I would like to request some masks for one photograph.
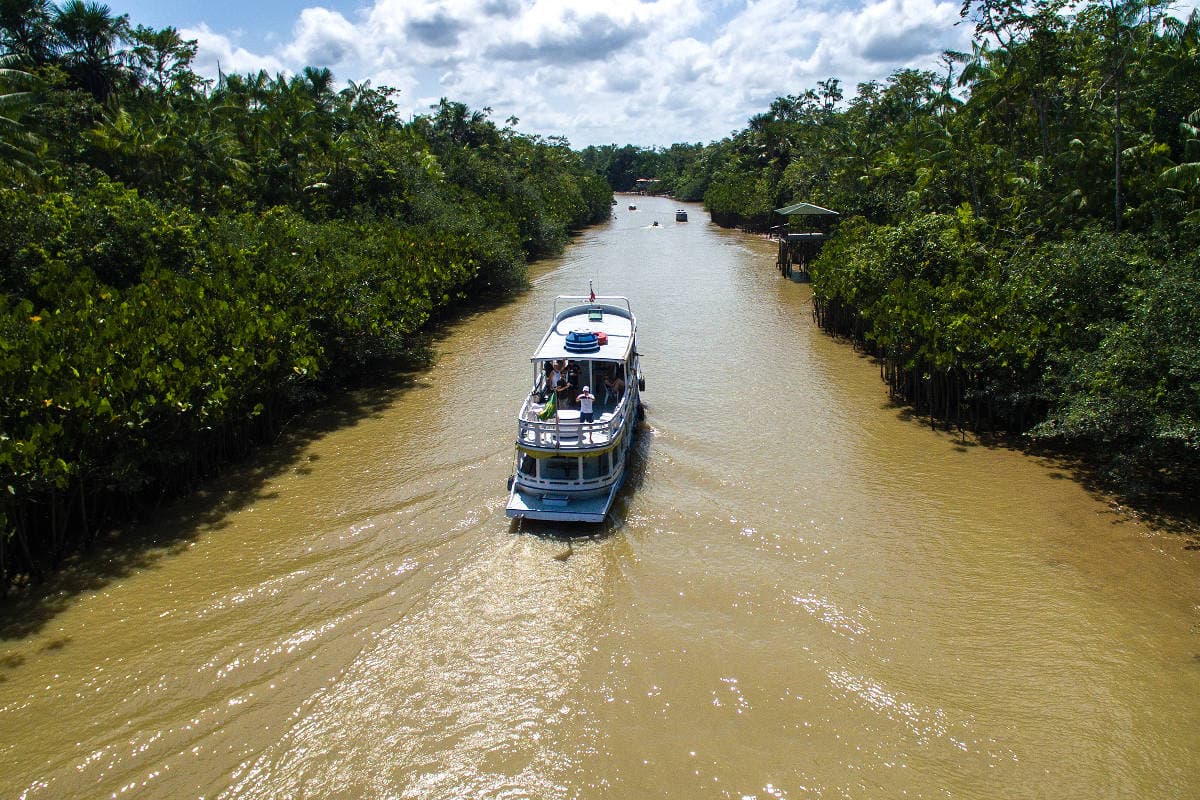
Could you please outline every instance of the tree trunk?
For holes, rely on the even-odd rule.
[[[1122,155],[1121,118],[1121,94],[1118,86],[1116,93],[1114,105],[1115,111],[1114,138],[1114,196],[1113,200],[1114,214],[1114,230],[1120,234],[1122,223],[1121,183]]]

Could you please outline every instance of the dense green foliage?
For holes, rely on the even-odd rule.
[[[612,190],[625,192],[647,188],[636,183],[639,179],[650,179],[649,191],[658,194],[667,194],[686,201],[701,201],[709,187],[713,172],[720,160],[720,153],[712,147],[705,147],[699,144],[675,144],[667,148],[642,149],[631,145],[620,146],[586,147],[580,154],[585,167],[605,177]]]
[[[903,70],[882,84],[863,84],[845,104],[835,79],[799,96],[779,98],[745,130],[708,148],[721,156],[704,199],[715,221],[761,230],[786,222],[771,209],[804,200],[842,212],[840,226],[811,269],[816,317],[827,330],[847,335],[878,356],[893,393],[944,424],[1022,434],[1087,453],[1113,487],[1132,494],[1167,491],[1194,498],[1200,485],[1200,32],[1200,16],[1182,22],[1139,0],[1094,1],[1071,14],[1062,2],[967,0],[962,12],[977,23],[973,52],[946,54],[944,74]]]
[[[0,190],[0,586],[46,568],[149,500],[190,488],[219,464],[279,429],[283,416],[367,364],[417,356],[422,326],[454,303],[495,296],[523,285],[526,260],[561,250],[572,232],[610,215],[611,189],[562,142],[525,136],[445,99],[427,116],[400,121],[389,89],[352,84],[338,92],[329,71],[309,68],[298,76],[228,75],[212,86],[187,68],[196,48],[171,29],[134,28],[101,5],[73,0],[57,8],[44,0],[0,0],[0,171],[8,184]]]

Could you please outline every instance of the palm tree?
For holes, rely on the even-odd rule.
[[[116,47],[128,37],[128,15],[114,17],[109,7],[101,3],[82,0],[69,0],[55,14],[53,24],[60,38],[61,55],[68,72],[99,101],[104,101],[113,90],[122,74]]]
[[[53,53],[54,45],[54,32],[52,27],[53,9],[49,0],[0,0],[0,48],[27,61],[35,67],[48,63]]]
[[[1180,191],[1184,197],[1194,204],[1200,201],[1200,109],[1190,115],[1180,126],[1184,141],[1184,160],[1162,172],[1160,178],[1163,183]],[[1192,208],[1187,218],[1200,223],[1200,208]]]
[[[31,177],[35,174],[33,167],[37,162],[42,145],[39,139],[23,127],[19,120],[20,113],[30,105],[36,81],[32,75],[10,67],[19,60],[16,54],[0,55],[0,175]]]
[[[330,110],[335,95],[333,90],[334,82],[333,73],[327,68],[321,68],[306,66],[303,71],[303,75],[296,78],[300,87],[310,93],[314,106],[322,112]]]
[[[130,53],[131,64],[138,71],[141,82],[151,85],[157,92],[162,92],[189,74],[188,67],[197,52],[197,42],[193,40],[184,40],[173,26],[157,30],[140,25],[129,34],[130,42],[134,45]]]

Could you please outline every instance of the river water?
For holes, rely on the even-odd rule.
[[[535,266],[531,290],[514,302],[454,324],[437,343],[436,365],[398,386],[360,391],[287,434],[276,450],[163,513],[146,534],[157,542],[131,563],[116,559],[86,587],[48,600],[24,627],[10,622],[0,648],[0,796],[40,798],[1192,798],[1200,796],[1200,554],[1124,515],[1052,464],[936,431],[889,404],[875,364],[813,328],[809,288],[778,277],[771,242],[714,227],[695,205],[688,223],[675,223],[672,200],[622,197],[614,221],[584,234],[561,259]],[[599,294],[627,294],[639,319],[647,414],[630,477],[608,525],[583,538],[561,539],[570,527],[512,523],[503,516],[516,416],[555,294],[585,294],[592,279]]]

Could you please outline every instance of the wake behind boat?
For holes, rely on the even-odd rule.
[[[639,393],[644,387],[636,341],[636,321],[627,297],[596,297],[593,293],[587,297],[560,296],[555,300],[552,323],[532,357],[532,388],[519,411],[516,444],[517,454],[506,513],[509,517],[564,521],[603,522],[625,477],[628,458],[637,422],[643,414]]]

